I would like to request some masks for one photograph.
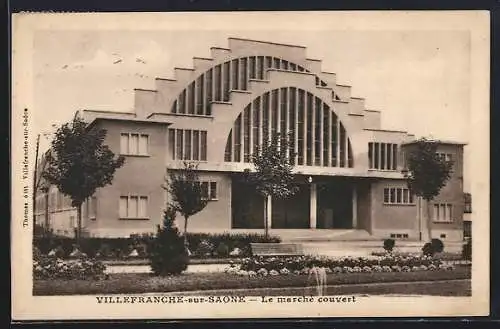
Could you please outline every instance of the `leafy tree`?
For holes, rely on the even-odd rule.
[[[152,241],[150,253],[150,263],[153,273],[163,276],[182,273],[187,267],[189,259],[184,239],[180,235],[178,230],[174,224],[177,210],[173,207],[169,206],[164,214],[163,226],[158,225],[155,239]]]
[[[292,196],[298,191],[298,187],[294,182],[293,166],[290,162],[290,158],[294,156],[289,141],[291,136],[282,136],[279,132],[272,135],[271,139],[265,138],[261,147],[252,155],[251,160],[256,171],[245,170],[245,180],[254,186],[260,195],[262,195],[264,200],[265,226],[265,236],[267,241],[269,234],[267,207],[267,200],[269,196],[281,199],[285,199]]]
[[[51,148],[47,155],[47,167],[42,175],[51,184],[56,185],[60,192],[71,197],[72,206],[77,208],[77,222],[76,241],[78,246],[81,237],[82,223],[82,204],[85,200],[93,195],[98,188],[111,184],[115,171],[124,164],[124,157],[120,156],[116,158],[114,154],[104,142],[107,130],[94,127],[89,128],[87,123],[76,115],[72,121],[64,124],[58,128],[51,143]]]
[[[185,161],[182,169],[169,171],[169,181],[166,188],[171,197],[171,206],[179,212],[181,213],[185,220],[184,223],[184,237],[185,245],[188,250],[188,246],[187,231],[188,221],[190,217],[204,209],[207,204],[208,195],[205,195],[197,172],[197,164],[186,162]]]
[[[441,189],[445,186],[451,175],[453,163],[439,156],[436,152],[439,142],[422,138],[415,142],[414,148],[410,150],[408,158],[408,164],[407,184],[412,193],[425,200],[427,204],[427,222],[428,238],[432,240],[431,231],[431,201],[439,194]]]

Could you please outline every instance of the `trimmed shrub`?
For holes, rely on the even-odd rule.
[[[422,249],[423,254],[427,256],[433,256],[437,253],[441,253],[444,249],[444,245],[442,241],[439,239],[432,239],[431,242],[425,243]]]
[[[151,268],[154,274],[163,276],[180,274],[187,269],[189,258],[184,242],[184,238],[180,234],[178,230],[174,225],[176,210],[170,207],[165,211],[163,225],[162,228],[159,224],[157,228],[158,231],[156,236],[152,243],[149,257]]]
[[[218,246],[216,250],[217,257],[218,256],[222,258],[230,256],[229,255],[229,248],[225,243],[221,242]]]
[[[81,239],[79,250],[90,257],[102,260],[107,259],[126,259],[134,249],[138,251],[139,257],[148,258],[155,236],[150,234],[145,234],[139,235],[132,235],[128,238],[99,238],[93,237]],[[251,252],[250,243],[256,243],[269,242],[278,243],[282,240],[276,236],[270,236],[267,240],[263,234],[236,234],[228,233],[218,234],[188,233],[188,241],[190,248],[193,252],[192,258],[221,257],[228,257],[226,256],[218,256],[216,249],[223,242],[231,252],[237,247],[241,252],[239,256],[244,257],[251,256]],[[52,237],[36,237],[33,244],[39,249],[42,254],[46,255],[53,250],[57,250],[57,256],[64,259],[69,257],[74,248],[75,239],[67,237],[50,236]]]
[[[463,245],[462,250],[462,258],[465,260],[471,261],[472,259],[472,239],[468,239],[468,241]]]
[[[439,253],[443,252],[444,248],[444,246],[443,242],[439,239],[432,239],[431,242],[432,247],[435,252],[435,253]]]
[[[383,243],[383,248],[388,252],[392,252],[393,249],[395,245],[395,240],[393,239],[385,239]]]

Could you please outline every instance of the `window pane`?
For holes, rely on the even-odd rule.
[[[396,190],[395,188],[391,188],[390,191],[390,201],[391,203],[395,203],[396,201],[396,194],[395,190]]]
[[[191,160],[191,145],[192,147],[191,140],[191,130],[185,130],[185,154],[184,159],[187,160]]]
[[[129,142],[129,135],[127,134],[121,134],[120,143],[120,150],[122,154],[128,154],[129,150],[129,146],[128,148]]]
[[[208,199],[208,182],[202,182],[201,185],[201,190],[202,198],[207,199]]]
[[[447,221],[452,221],[452,206],[453,205],[449,204],[447,206]]]
[[[129,202],[128,217],[137,218],[138,216],[138,197],[136,196],[132,196],[131,198],[130,196]]]
[[[397,144],[393,144],[392,153],[392,170],[396,170],[397,168],[397,162],[398,150],[398,146]]]
[[[139,145],[139,154],[143,155],[147,155],[148,153],[148,135],[142,135],[140,136]]]
[[[373,160],[374,158],[374,164],[373,168],[377,169],[381,169],[379,167],[379,143],[374,143],[374,155]]]
[[[434,205],[434,220],[437,221],[439,220],[439,205]]]
[[[171,157],[174,161],[176,157],[175,154],[175,129],[169,129],[169,137],[168,135],[169,141],[169,145]]]
[[[380,144],[381,150],[381,165],[380,169],[386,169],[386,143],[382,143]]]
[[[374,168],[373,163],[373,151],[374,153],[373,147],[373,143],[370,142],[368,145],[368,151],[369,163],[369,167],[370,169]]]
[[[398,203],[402,203],[402,190],[403,189],[400,188],[396,189],[397,195],[396,202]]]
[[[177,129],[176,132],[177,136],[176,143],[176,150],[177,154],[176,159],[179,160],[183,160],[183,130]]]
[[[200,132],[201,136],[201,151],[200,160],[205,161],[207,160],[207,133],[206,131],[202,131]]]
[[[195,130],[193,132],[193,160],[199,160],[199,131]]]
[[[139,213],[138,211],[139,218],[147,218],[147,204],[148,198],[143,196],[141,196],[139,200]]]
[[[217,183],[215,182],[210,182],[210,199],[217,199]]]
[[[126,197],[120,197],[119,210],[120,219],[121,218],[125,218],[127,217],[128,201],[128,197],[124,196]]]
[[[409,201],[409,190],[407,189],[403,189],[403,203],[407,204]]]
[[[409,199],[410,201],[408,202],[413,203],[414,202],[413,199],[413,193],[412,195],[411,191],[409,191]]]
[[[139,153],[138,148],[138,143],[139,145],[138,139],[139,141],[139,135],[137,134],[132,134],[130,135],[130,139],[129,148],[130,154],[137,154]]]
[[[384,191],[384,203],[389,203],[390,199],[389,193],[389,189],[387,188],[385,188]]]
[[[441,220],[445,221],[447,217],[447,213],[446,204],[441,204],[440,207],[441,205],[440,214]]]

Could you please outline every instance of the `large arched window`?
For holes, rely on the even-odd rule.
[[[278,133],[282,136],[290,135],[290,145],[289,154],[293,155],[290,159],[293,165],[336,167],[353,167],[353,160],[350,140],[343,125],[333,111],[321,99],[306,91],[295,87],[284,87],[265,93],[248,104],[237,118],[227,140],[225,150],[225,162],[250,162],[252,154],[256,152],[265,140],[269,139],[274,133]]]
[[[251,56],[237,58],[214,66],[199,76],[189,84],[187,88],[182,91],[174,102],[171,109],[171,113],[177,113],[197,115],[211,115],[211,102],[215,101],[220,102],[228,102],[230,90],[248,90],[248,83],[249,79],[265,80],[267,69],[276,69],[297,72],[310,72],[300,65],[279,58],[268,56]],[[328,85],[318,77],[316,77],[316,85],[324,87]],[[340,99],[333,91],[332,93],[332,99]]]

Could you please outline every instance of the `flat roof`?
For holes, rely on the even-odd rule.
[[[447,145],[459,145],[463,146],[468,144],[469,143],[456,141],[446,140],[432,139],[428,139],[428,141],[433,142],[440,144]],[[403,145],[408,145],[415,144],[419,141],[417,140],[419,139],[403,143],[401,144]]]

